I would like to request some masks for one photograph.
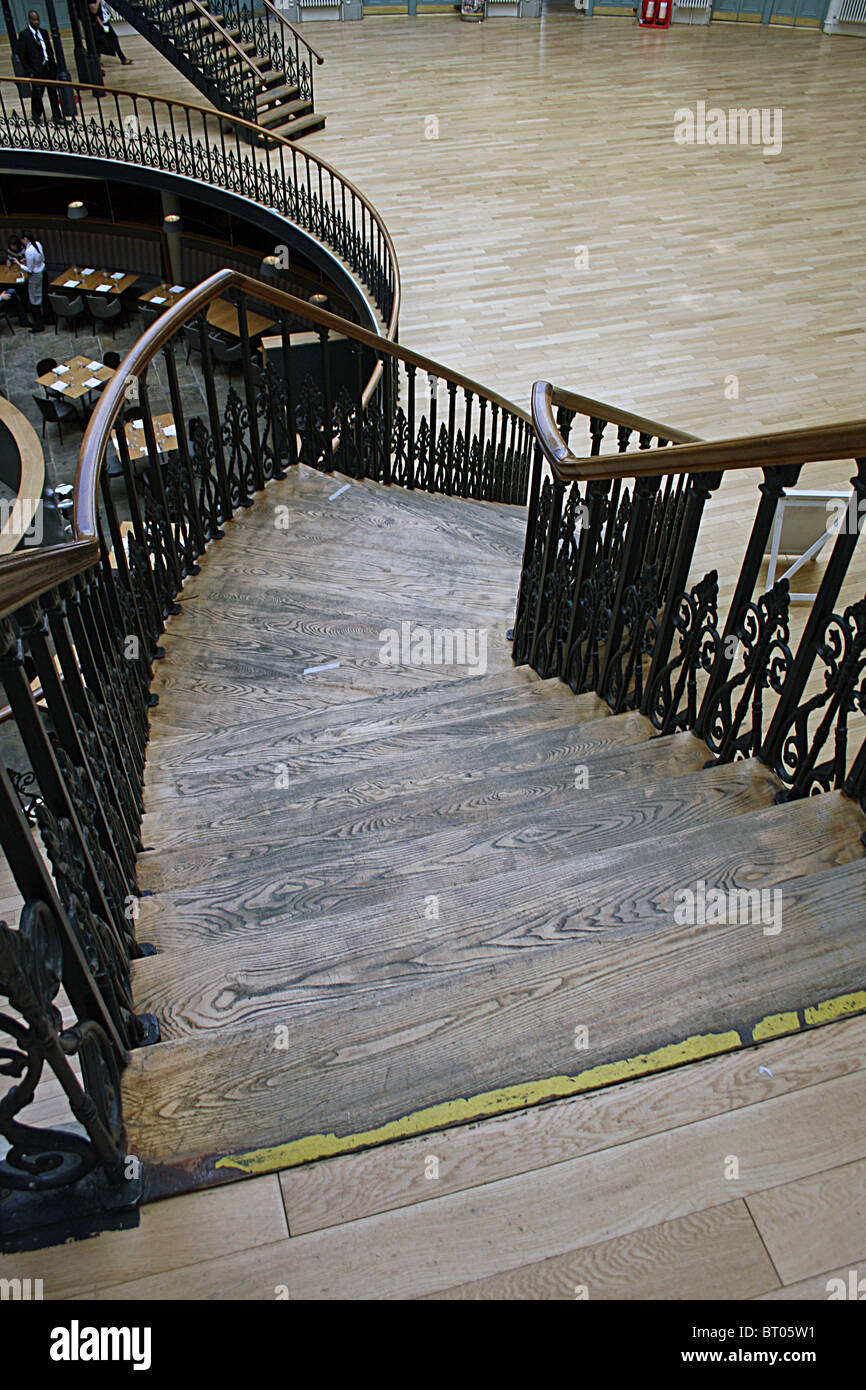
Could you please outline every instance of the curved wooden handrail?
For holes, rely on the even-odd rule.
[[[52,88],[69,88],[76,92],[88,92],[103,99],[107,96],[123,100],[147,102],[185,112],[196,112],[208,118],[241,127],[255,135],[279,146],[308,161],[334,178],[344,188],[359,199],[380,231],[387,248],[393,272],[393,298],[390,317],[386,330],[387,339],[392,340],[396,337],[401,305],[401,280],[395,247],[387,226],[375,207],[356,185],[327,161],[309,150],[300,148],[292,141],[243,118],[194,103],[190,103],[146,92],[133,91],[85,83],[53,81],[47,83],[24,77],[0,76],[0,84],[18,89],[24,86],[48,86]],[[51,153],[50,147],[40,145],[38,153]]]
[[[284,26],[288,28],[305,46],[316,59],[318,65],[324,64],[324,58],[314,47],[274,6],[269,0],[262,0],[265,9],[276,16]]]
[[[700,442],[697,436],[670,427],[649,419],[565,390],[551,386],[550,405],[569,409],[583,415],[602,418],[610,424],[621,425],[645,434],[670,440],[675,443]]]
[[[38,436],[27,418],[4,397],[0,396],[0,422],[6,426],[18,447],[21,467],[16,500],[9,514],[6,526],[0,532],[0,556],[8,555],[15,549],[25,532],[30,528],[40,503],[45,481],[45,464],[43,451]]]
[[[235,270],[227,269],[217,272],[186,293],[148,327],[126,355],[112,380],[106,385],[91,416],[81,444],[74,486],[73,527],[75,540],[61,545],[25,552],[20,551],[0,562],[0,616],[5,616],[44,593],[46,589],[71,578],[90,567],[99,557],[97,521],[100,471],[112,430],[125,404],[129,376],[138,376],[181,326],[230,289],[239,289],[266,303],[356,341],[387,358],[394,359],[483,399],[530,425],[530,415],[505,398],[437,362],[337,316]],[[377,380],[383,367],[380,361],[370,381]],[[373,387],[369,384],[363,396],[368,399]]]
[[[264,86],[261,72],[240,46],[228,33],[214,16],[197,0],[189,0],[195,10],[202,14],[221,35],[231,47],[240,57],[246,65],[253,73],[258,83]]]
[[[581,397],[569,397],[546,382],[535,382],[532,392],[532,421],[541,449],[557,477],[564,482],[718,471],[800,464],[866,455],[866,419],[704,442],[688,438],[669,447],[600,456],[576,458],[562,438],[553,413],[554,404],[568,404],[568,400],[581,401]],[[613,411],[594,402],[587,402],[596,408],[589,412],[638,428],[647,427],[643,432],[670,439],[675,435],[669,428],[638,417],[624,418],[624,413]]]

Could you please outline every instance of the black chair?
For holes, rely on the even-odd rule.
[[[208,337],[214,362],[229,366],[229,379],[232,377],[235,367],[241,363],[242,357],[242,343],[238,340],[230,344],[224,340],[210,333]]]
[[[123,321],[124,315],[123,306],[119,297],[110,301],[99,296],[87,295],[87,307],[96,328],[101,324],[110,324]]]
[[[104,353],[102,358],[103,366],[115,370],[120,366],[121,356],[117,351],[112,350]]]
[[[42,417],[42,437],[44,441],[47,424],[54,423],[58,425],[60,443],[63,443],[63,423],[72,423],[83,429],[84,421],[71,403],[38,397],[34,395],[33,399]]]
[[[52,357],[47,357],[38,361],[36,367],[36,377],[38,378],[51,371],[58,365],[57,360]],[[47,398],[51,399],[51,394],[48,386],[43,385],[43,390]]]
[[[55,332],[58,333],[61,322],[71,323],[73,327],[73,334],[77,336],[77,322],[84,317],[85,305],[83,297],[79,295],[69,299],[62,295],[54,294],[48,294],[49,303],[55,318]]]
[[[0,326],[4,325],[8,326],[10,332],[14,337],[14,329],[10,317],[10,311],[13,305],[13,300],[0,300]]]
[[[198,330],[192,325],[188,324],[183,327],[182,332],[187,348],[186,362],[189,363],[192,352],[201,352],[200,342]]]
[[[143,303],[140,307],[140,315],[145,325],[149,325],[157,319],[162,311],[159,306],[155,306],[148,303]]]

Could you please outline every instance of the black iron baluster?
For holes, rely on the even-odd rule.
[[[261,490],[264,486],[264,476],[257,413],[255,388],[253,384],[246,301],[243,291],[236,290],[235,299],[241,345],[242,366],[250,434],[250,445],[252,456],[256,490]]]
[[[49,905],[60,928],[63,985],[70,1002],[79,1018],[88,1018],[98,1021],[111,1041],[119,1060],[126,1060],[126,1050],[112,1013],[97,984],[78,936],[72,927],[58,896],[46,862],[37,845],[21,809],[19,801],[5,768],[0,761],[0,842],[12,876],[24,901],[39,900]]]
[[[689,475],[685,511],[677,542],[676,553],[671,572],[668,594],[647,682],[641,712],[646,713],[651,692],[662,668],[667,662],[674,631],[674,621],[681,597],[685,590],[705,506],[710,494],[720,486],[723,474],[719,471]]]
[[[787,468],[763,468],[764,481],[759,485],[760,498],[750,536],[716,655],[709,677],[694,729],[697,737],[706,738],[708,725],[718,692],[728,678],[734,657],[736,634],[752,597],[766,550],[780,498],[785,488],[793,487],[796,483],[802,466],[796,465]]]
[[[409,387],[408,394],[408,410],[407,417],[408,433],[406,453],[406,464],[407,472],[404,486],[411,490],[415,485],[415,459],[416,451],[415,416],[416,367],[408,362],[405,367]]]
[[[426,463],[426,489],[432,493],[436,491],[435,462],[437,414],[437,404],[438,378],[428,373],[428,380],[430,393],[429,402],[429,426],[428,455]]]
[[[162,348],[169,390],[172,417],[175,423],[176,435],[182,479],[186,489],[190,512],[190,520],[194,541],[195,556],[199,556],[204,552],[206,544],[188,442],[186,417],[178,379],[177,366],[173,339]],[[191,573],[198,572],[198,566],[189,568]]]
[[[597,692],[601,698],[609,699],[608,683],[611,675],[611,660],[622,644],[624,616],[623,601],[626,590],[638,583],[642,552],[653,504],[661,485],[661,475],[639,477],[636,482],[634,499],[629,518],[625,540],[619,557],[613,608],[604,651],[600,661],[599,682]],[[612,707],[617,714],[623,707],[628,693],[623,685]]]
[[[223,521],[231,519],[233,513],[228,482],[226,464],[222,441],[222,422],[219,411],[216,394],[214,365],[207,330],[207,321],[204,314],[197,323],[209,422],[217,474],[217,485],[219,494],[221,514],[219,519]]]
[[[279,314],[282,354],[282,368],[285,397],[285,424],[289,463],[292,467],[298,465],[297,428],[297,420],[291,376],[291,340],[288,319],[284,310],[280,309]]]
[[[843,524],[838,534],[796,653],[794,663],[789,673],[759,756],[761,760],[772,767],[776,765],[780,757],[784,737],[802,697],[817,654],[820,639],[831,617],[859,538],[860,530],[859,520],[866,510],[866,458],[858,458],[857,473],[851,481],[853,492],[852,504],[846,516],[855,515],[859,523],[853,527]]]
[[[540,635],[545,625],[546,610],[549,599],[549,583],[558,547],[564,490],[564,483],[558,478],[554,478],[550,488],[546,535],[544,549],[542,554],[537,596],[528,661],[529,666],[535,667]]]

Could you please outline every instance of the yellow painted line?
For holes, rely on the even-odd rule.
[[[282,1145],[224,1157],[216,1161],[216,1168],[231,1168],[249,1174],[258,1174],[427,1132],[571,1096],[586,1091],[739,1048],[742,1044],[739,1033],[733,1030],[726,1033],[699,1035],[626,1060],[599,1065],[574,1076],[561,1076],[505,1087],[427,1107],[374,1129],[350,1135],[314,1134]]]
[[[797,1012],[786,1012],[767,1016],[752,1029],[752,1040],[756,1042],[763,1041],[796,1031],[801,1026]]]
[[[804,1030],[796,1010],[767,1015],[753,1026],[750,1036],[733,1029],[722,1033],[694,1035],[686,1039],[625,1060],[598,1065],[573,1076],[564,1075],[501,1088],[427,1107],[376,1128],[348,1135],[315,1133],[280,1145],[222,1157],[216,1161],[215,1168],[235,1170],[246,1175],[258,1175],[382,1144],[576,1095],[687,1063],[709,1059],[759,1042]],[[866,1010],[866,990],[836,997],[802,1010],[806,1027],[828,1023]]]
[[[866,1010],[866,991],[860,991],[851,994],[838,997],[804,1010],[805,1021],[808,1026],[830,1022],[855,1013]]]

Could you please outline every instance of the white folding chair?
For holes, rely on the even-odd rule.
[[[819,490],[791,489],[784,492],[778,503],[770,538],[767,583],[768,592],[781,579],[790,579],[806,564],[815,558],[828,540],[833,538],[847,515],[847,509],[829,506],[831,502],[848,502],[851,490]],[[797,555],[795,562],[777,580],[776,571],[780,553],[786,556]],[[812,601],[818,596],[814,593],[790,592],[791,601]]]

